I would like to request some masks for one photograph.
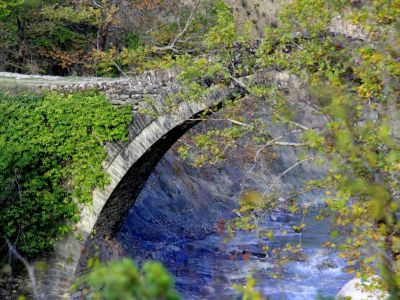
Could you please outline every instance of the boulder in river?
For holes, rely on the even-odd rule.
[[[317,269],[320,271],[322,271],[330,269],[334,269],[338,268],[338,264],[334,262],[335,261],[331,258],[328,258],[324,260],[317,265]]]
[[[335,298],[337,300],[382,300],[389,299],[389,295],[387,293],[380,290],[373,290],[371,291],[367,290],[369,285],[371,285],[371,281],[363,281],[358,278],[353,278],[344,285],[338,293]]]

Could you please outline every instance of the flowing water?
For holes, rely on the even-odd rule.
[[[316,221],[317,209],[306,215],[305,220],[307,227],[302,234],[292,231],[292,225],[298,225],[301,221],[302,216],[276,211],[265,217],[260,224],[262,228],[273,231],[275,236],[273,241],[259,239],[254,232],[238,231],[230,241],[226,242],[221,231],[222,224],[233,216],[232,209],[237,207],[237,197],[243,187],[241,183],[243,171],[235,162],[219,168],[215,167],[193,169],[170,151],[157,166],[123,224],[116,238],[122,244],[126,255],[132,257],[139,263],[145,260],[154,260],[161,261],[175,278],[176,287],[184,299],[240,299],[237,292],[232,288],[232,284],[245,285],[246,277],[252,274],[257,281],[257,288],[271,299],[316,299],[319,294],[326,296],[334,296],[350,277],[343,271],[344,263],[333,250],[322,247],[322,242],[329,240],[329,221]],[[301,243],[304,254],[282,266],[271,251],[262,251],[261,247],[266,244],[271,248],[282,247],[287,243]],[[254,182],[259,182],[253,179],[251,187],[256,188]]]

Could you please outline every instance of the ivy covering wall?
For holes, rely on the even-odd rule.
[[[73,229],[73,223],[79,220],[76,202],[90,204],[92,190],[96,187],[102,187],[109,181],[101,165],[106,155],[104,145],[107,141],[125,140],[127,136],[127,128],[132,118],[130,106],[115,108],[106,99],[104,95],[93,92],[64,95],[54,94],[38,95],[30,94],[14,96],[0,94],[0,163],[0,222],[0,236],[5,236],[16,243],[18,250],[29,256],[38,255],[51,248],[54,241]]]

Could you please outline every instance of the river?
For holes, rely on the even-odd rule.
[[[322,243],[329,239],[329,220],[315,221],[319,208],[314,208],[305,217],[306,229],[301,233],[294,232],[291,226],[300,224],[302,215],[279,211],[274,211],[262,218],[261,228],[274,231],[275,240],[259,239],[254,232],[237,231],[233,239],[226,241],[217,226],[233,217],[232,209],[236,207],[238,195],[243,188],[260,188],[262,172],[255,172],[245,186],[237,182],[243,182],[243,168],[239,168],[237,161],[225,164],[221,167],[213,166],[197,169],[190,166],[188,162],[181,160],[171,149],[158,165],[127,216],[116,237],[123,247],[125,255],[134,258],[139,264],[146,260],[156,260],[162,262],[175,279],[177,289],[184,299],[240,299],[239,294],[232,288],[233,284],[243,285],[250,274],[257,280],[257,288],[269,299],[314,300],[320,295],[326,297],[334,296],[351,277],[343,271],[345,264],[334,250],[322,247]],[[280,265],[280,260],[270,251],[262,251],[262,245],[268,245],[270,249],[283,247],[287,243],[297,244],[301,242],[303,255],[288,263]],[[320,197],[318,193],[313,197]]]

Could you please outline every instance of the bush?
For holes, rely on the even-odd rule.
[[[160,263],[152,262],[146,262],[139,271],[131,259],[125,259],[121,261],[111,261],[105,264],[98,265],[88,274],[81,278],[81,283],[88,286],[88,295],[91,299],[114,300],[124,299],[128,300],[178,300],[179,296],[173,289],[173,281],[165,269]]]

